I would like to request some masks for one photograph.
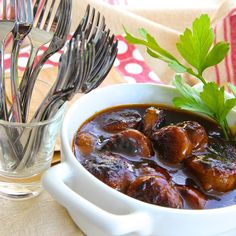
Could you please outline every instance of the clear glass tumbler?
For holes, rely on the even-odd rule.
[[[64,115],[65,109],[65,104],[56,114],[54,117],[46,121],[35,123],[17,123],[0,120],[0,196],[17,200],[30,198],[38,195],[42,190],[40,180],[43,173],[46,170],[50,167],[54,151],[57,135],[60,129]]]

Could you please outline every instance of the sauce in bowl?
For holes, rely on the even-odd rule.
[[[149,203],[174,208],[201,209],[217,208],[236,204],[236,143],[232,142],[226,142],[220,129],[214,122],[201,116],[181,110],[150,104],[145,105],[128,105],[110,108],[97,113],[85,122],[78,130],[74,139],[73,148],[76,158],[89,172],[109,186],[123,193],[135,198]]]

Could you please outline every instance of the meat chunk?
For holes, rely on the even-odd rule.
[[[93,151],[95,147],[95,145],[97,138],[93,135],[89,133],[83,132],[79,133],[78,133],[75,138],[75,143],[80,152],[83,156],[86,156],[90,155]]]
[[[193,209],[204,209],[205,205],[206,205],[207,201],[208,200],[206,196],[198,190],[192,187],[186,186],[178,186],[176,187],[180,193],[182,197],[186,202],[189,207]]]
[[[142,201],[153,204],[167,207],[176,208],[182,208],[183,204],[182,199],[179,193],[171,183],[164,178],[159,176],[141,176],[137,178],[129,185],[127,192],[127,196],[128,195]]]
[[[152,166],[144,165],[143,163],[143,165],[139,167],[136,171],[136,175],[139,176],[158,176],[166,178],[168,180],[172,179],[171,178],[171,176],[170,176],[168,171],[162,167],[161,167],[156,164],[155,165],[155,166],[150,167]]]
[[[151,108],[146,109],[145,113],[143,117],[143,131],[146,136],[150,138],[152,138],[153,133],[157,131],[160,127],[161,125],[164,121],[164,111],[162,110],[160,110],[154,107],[149,107]]]
[[[121,132],[117,134],[112,136],[102,147],[103,150],[107,150],[118,153],[122,153],[131,156],[150,157],[154,155],[154,153],[151,142],[144,134],[137,130],[132,129],[128,129],[126,130]]]
[[[192,144],[188,136],[186,131],[181,127],[176,126],[172,125],[173,126],[167,126],[162,128],[158,131],[153,134],[154,147],[156,148],[158,152],[165,161],[175,164],[182,162],[185,159],[192,153]]]
[[[125,192],[127,188],[131,181],[133,181],[135,177],[134,176],[133,166],[125,159],[117,155],[112,154],[108,153],[97,153],[96,155],[92,155],[91,158],[85,159],[82,163],[83,166],[92,174],[97,178],[106,184],[115,189],[122,192]]]
[[[188,168],[194,176],[196,176],[200,183],[203,189],[207,191],[210,190],[215,190],[221,192],[226,192],[232,190],[236,187],[236,163],[232,162],[221,157],[216,154],[211,153],[205,155],[193,156],[187,159],[185,163]]]
[[[125,110],[106,113],[100,116],[100,128],[108,132],[114,133],[122,131],[126,129],[136,129],[139,125],[142,119],[142,118],[138,111],[129,109],[125,109]]]
[[[197,122],[193,121],[187,121],[177,124],[177,126],[184,128],[184,129],[187,133],[192,144],[192,148],[193,152],[203,151],[206,147],[208,142],[208,136],[206,131],[204,127]]]

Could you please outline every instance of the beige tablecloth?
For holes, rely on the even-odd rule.
[[[76,236],[84,235],[80,230],[73,222],[69,216],[66,210],[61,206],[47,193],[44,190],[43,193],[36,198],[25,201],[11,201],[0,198],[0,236],[71,236],[78,235]],[[124,80],[118,75],[116,71],[112,70],[111,71],[108,76],[101,86],[105,86],[124,82]],[[51,78],[55,77],[57,69],[48,69],[43,71],[40,76],[42,80],[47,80],[47,78]],[[58,160],[58,154],[54,156],[54,161],[57,162]]]
[[[39,197],[25,201],[12,201],[1,199],[0,202],[0,219],[1,217],[0,226],[0,235],[3,236],[69,236],[76,236],[85,235],[77,227],[70,218],[70,217],[64,208],[59,205],[49,194],[44,191]]]

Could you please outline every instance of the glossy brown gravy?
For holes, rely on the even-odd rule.
[[[202,125],[206,130],[208,135],[211,140],[218,139],[223,139],[221,130],[219,128],[214,122],[198,115],[184,111],[162,106],[149,104],[143,105],[128,105],[110,108],[97,113],[86,121],[78,130],[78,133],[84,132],[89,133],[99,138],[103,137],[108,138],[115,134],[102,130],[100,124],[101,120],[101,116],[106,113],[115,112],[127,109],[135,110],[143,116],[147,108],[153,106],[159,109],[164,110],[165,116],[165,122],[164,127],[173,124],[185,121],[195,121]],[[187,170],[185,166],[181,164],[175,165],[170,164],[164,161],[159,157],[157,152],[155,150],[155,155],[150,158],[131,157],[127,155],[121,155],[125,158],[135,166],[137,167],[141,164],[153,165],[151,163],[155,163],[162,167],[168,171],[171,177],[173,182],[177,185],[185,185],[194,187],[207,196],[207,202],[204,209],[224,207],[236,204],[236,190],[231,191],[224,193],[213,191],[204,191],[201,187],[198,180]],[[73,145],[73,149],[75,153],[77,159],[81,162],[86,158],[80,152],[74,141]],[[187,204],[184,201],[184,208],[189,208]]]

